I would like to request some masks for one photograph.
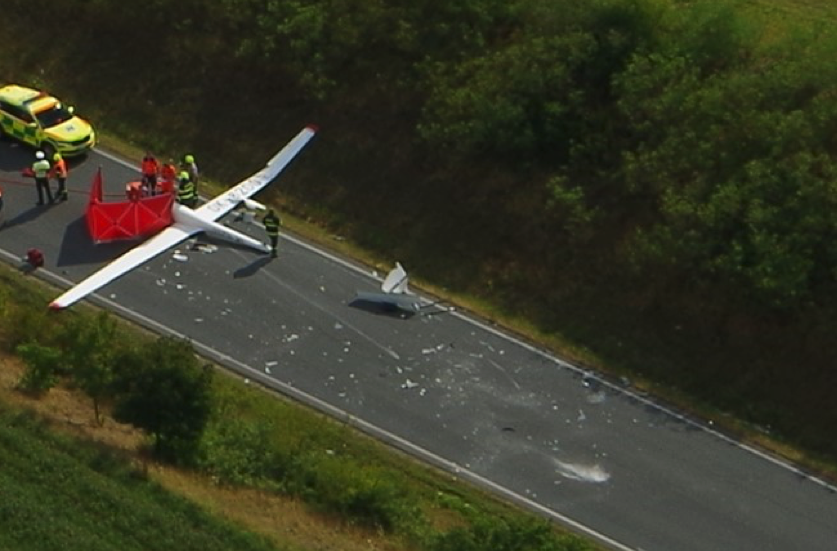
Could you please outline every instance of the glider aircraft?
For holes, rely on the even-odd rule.
[[[264,188],[288,165],[316,133],[316,127],[308,126],[302,130],[258,172],[194,210],[171,200],[171,216],[165,215],[166,227],[154,229],[160,232],[124,254],[67,291],[52,302],[49,307],[55,310],[64,309],[181,242],[201,232],[266,253],[270,253],[270,248],[261,242],[216,222],[242,202],[249,208],[262,206],[250,198]],[[88,209],[88,223],[92,231],[91,209]],[[101,183],[99,179],[99,197],[101,197]],[[156,196],[148,199],[156,199],[161,196]]]

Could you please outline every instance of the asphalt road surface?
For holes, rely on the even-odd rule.
[[[646,551],[771,550],[837,550],[837,494],[835,488],[659,407],[628,389],[616,387],[457,313],[404,317],[351,302],[357,290],[376,290],[381,277],[318,251],[292,236],[283,236],[277,260],[225,246],[195,250],[185,245],[156,259],[101,290],[97,302],[156,329],[189,337],[200,350],[251,379],[264,381],[286,393],[337,416],[423,458],[598,538],[616,549],[641,549]],[[0,186],[4,188],[6,226],[0,232],[0,256],[12,263],[30,247],[40,247],[47,255],[42,277],[65,286],[82,278],[127,248],[129,244],[91,245],[82,219],[88,190],[95,168],[103,166],[106,190],[117,195],[138,174],[127,165],[97,152],[70,166],[71,201],[49,207],[35,207],[36,193],[31,181],[21,186],[20,170],[32,162],[32,150],[0,141]],[[232,221],[231,225],[264,239],[261,227]],[[316,139],[299,157],[317,156]],[[254,160],[253,172],[263,160]]]

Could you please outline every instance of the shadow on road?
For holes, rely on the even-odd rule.
[[[406,312],[391,304],[384,304],[359,298],[355,298],[348,303],[349,306],[369,313],[400,319],[411,319],[415,314],[414,312]]]
[[[31,166],[35,159],[35,149],[30,148],[4,136],[0,141],[0,150],[2,150],[2,155],[0,155],[0,171],[9,172],[16,172],[19,174],[24,169]]]
[[[255,274],[262,268],[268,264],[273,260],[270,256],[265,256],[259,258],[247,265],[235,271],[233,275],[234,279],[249,277]]]
[[[85,218],[82,216],[66,226],[62,241],[57,262],[57,267],[101,263],[114,259],[138,244],[138,241],[124,241],[96,244],[91,239],[87,228]]]
[[[56,205],[48,204],[44,206],[33,206],[8,220],[3,225],[4,228],[11,228],[15,226],[25,224],[35,220]]]

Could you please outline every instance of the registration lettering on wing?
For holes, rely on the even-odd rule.
[[[249,198],[263,188],[269,181],[267,174],[260,173],[253,176],[221,196],[207,205],[208,210],[215,213],[220,213],[227,212],[244,200]]]

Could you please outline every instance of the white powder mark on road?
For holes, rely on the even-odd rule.
[[[559,474],[565,478],[582,482],[598,483],[602,483],[606,482],[610,479],[611,475],[604,470],[600,465],[587,465],[564,462],[554,459],[556,470]]]

